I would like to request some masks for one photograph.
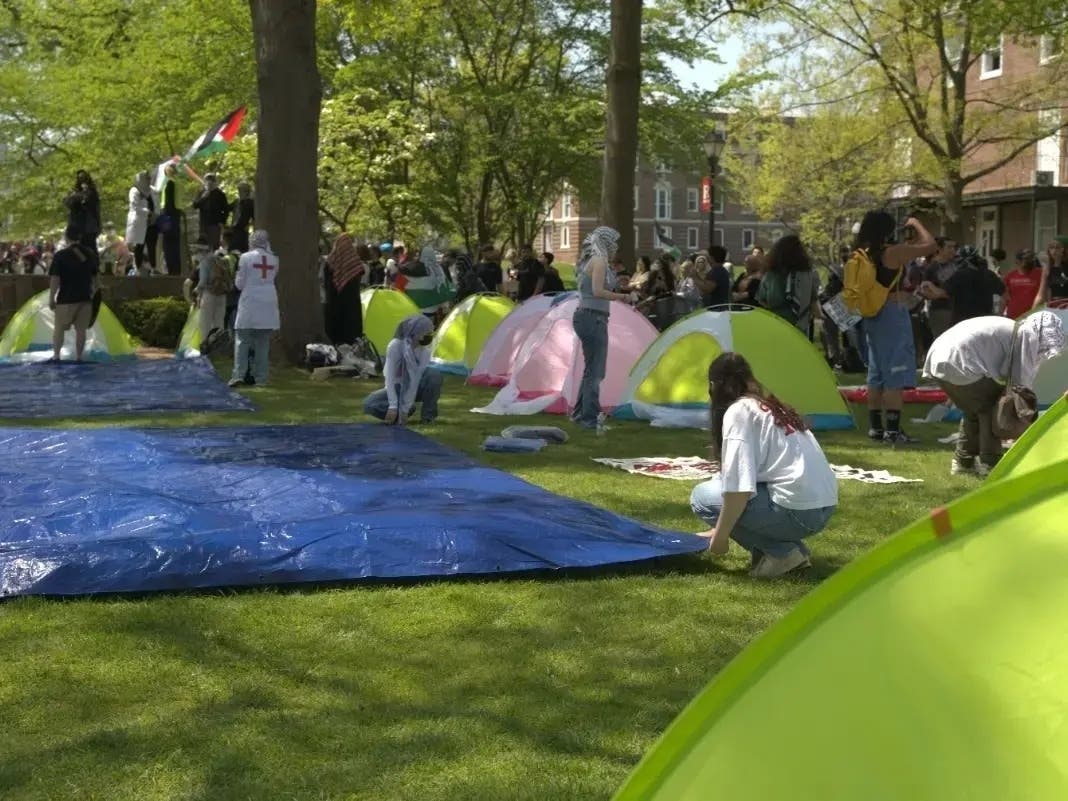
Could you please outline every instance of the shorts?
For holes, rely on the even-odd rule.
[[[92,304],[88,301],[87,302],[73,303],[58,304],[55,309],[55,328],[60,331],[65,331],[72,326],[78,331],[84,331],[89,328],[92,311]]]
[[[908,308],[890,300],[875,317],[864,319],[862,324],[868,344],[868,363],[867,384],[870,390],[900,390],[914,387],[916,382],[916,359],[912,325]]]

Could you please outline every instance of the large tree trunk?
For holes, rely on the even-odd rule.
[[[281,319],[281,337],[287,356],[295,361],[303,357],[305,344],[318,340],[324,333],[318,281],[318,210],[317,157],[321,93],[316,51],[316,0],[250,0],[256,55],[259,97],[256,226],[267,231],[281,264],[277,280]]]
[[[637,154],[641,80],[641,45],[643,0],[611,0],[611,37],[607,79],[607,104],[605,150],[602,184],[601,210],[602,222],[620,232],[619,256],[627,264],[634,264],[633,208],[634,204],[633,189]]]

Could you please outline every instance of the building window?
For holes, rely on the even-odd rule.
[[[655,218],[659,220],[668,220],[672,218],[672,194],[670,185],[662,184],[658,184],[655,190]]]
[[[640,248],[640,239],[639,226],[635,224],[633,228],[634,244],[634,250],[637,252]]]
[[[1052,200],[1035,202],[1034,251],[1042,252],[1057,234],[1057,200]]]
[[[724,230],[717,228],[714,231],[714,237],[713,235],[714,244],[722,247],[724,244]]]
[[[714,198],[713,209],[715,214],[724,214],[724,200],[725,194],[722,190],[718,191],[714,191]]]
[[[699,212],[699,204],[700,194],[698,189],[694,188],[687,188],[687,212]]]
[[[1038,121],[1041,129],[1054,132],[1037,142],[1036,151],[1036,170],[1035,185],[1050,186],[1058,186],[1060,182],[1061,138],[1060,128],[1061,122],[1061,113],[1059,109],[1041,109],[1038,114]],[[1049,176],[1041,175],[1049,172]]]
[[[1047,34],[1040,37],[1039,48],[1039,63],[1044,65],[1049,63],[1062,53],[1063,45],[1063,40],[1060,35]]]
[[[1002,75],[1003,58],[1003,39],[998,42],[997,47],[984,52],[981,58],[981,66],[980,79],[983,80],[998,77]]]
[[[696,227],[689,227],[687,230],[687,248],[691,250],[696,250],[699,246],[699,229]]]
[[[553,233],[553,229],[551,225],[543,225],[542,240],[542,248],[543,252],[554,252]]]
[[[663,242],[661,238],[661,234],[665,238],[673,241],[672,230],[670,226],[654,226],[654,248],[658,250],[670,246]]]
[[[639,208],[639,188],[636,184],[633,188],[633,193],[634,197],[633,204],[633,210],[638,212]]]
[[[570,239],[570,226],[564,225],[561,229],[561,250],[569,250],[571,246]]]
[[[755,241],[754,229],[742,229],[742,250],[749,251],[754,247]]]
[[[562,199],[562,219],[570,219],[572,215],[572,198],[570,192],[564,192]]]
[[[544,215],[546,221],[551,221],[553,218],[554,206],[554,202],[550,200],[546,205],[543,211]]]

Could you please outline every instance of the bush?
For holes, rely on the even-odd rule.
[[[171,297],[158,297],[148,299],[127,301],[114,310],[116,315],[130,334],[141,341],[144,345],[168,349],[176,348],[189,311],[189,304],[182,299]]]

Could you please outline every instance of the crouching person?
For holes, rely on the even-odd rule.
[[[962,413],[960,431],[950,473],[988,475],[1002,454],[1002,441],[996,434],[994,425],[998,402],[1008,383],[1033,389],[1041,363],[1058,355],[1063,348],[1065,339],[1060,317],[1051,312],[1041,310],[1016,323],[1011,318],[992,316],[977,317],[960,322],[938,337],[929,349],[924,368],[924,375],[935,380]]]
[[[414,413],[416,403],[421,404],[420,420],[423,424],[433,422],[438,416],[438,403],[442,386],[442,375],[436,371],[428,369],[430,358],[429,346],[433,337],[433,323],[422,314],[414,314],[402,320],[387,347],[383,367],[385,386],[369,395],[364,402],[364,412],[383,421],[389,425],[404,425]]]
[[[690,500],[694,513],[713,528],[700,534],[710,539],[709,550],[715,555],[726,555],[731,538],[751,553],[751,577],[773,578],[810,566],[810,553],[803,540],[825,529],[838,504],[837,479],[803,417],[764,390],[756,380],[746,359],[737,353],[723,353],[709,367],[712,445],[711,449],[721,468],[717,476],[695,487]]]

